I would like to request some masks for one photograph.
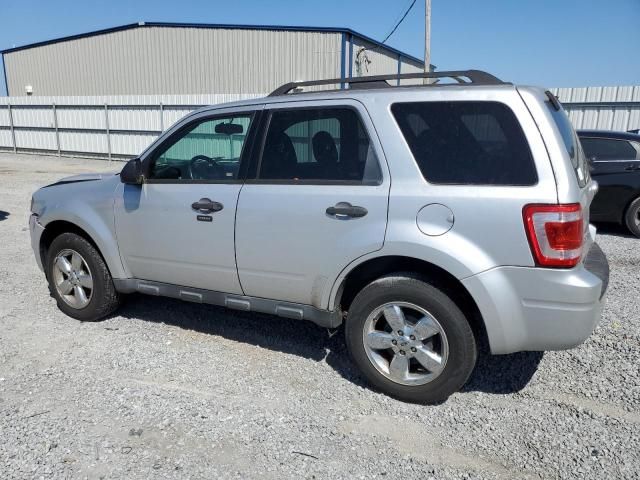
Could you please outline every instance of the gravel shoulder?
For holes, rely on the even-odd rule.
[[[31,252],[27,224],[30,196],[38,187],[75,173],[117,170],[122,164],[91,160],[0,153],[0,450],[2,479],[45,478],[419,478],[640,478],[640,242],[619,228],[602,226],[597,237],[611,264],[611,280],[602,322],[583,346],[566,352],[527,353],[481,358],[468,386],[441,405],[429,407],[402,403],[368,389],[348,359],[340,330],[335,336],[311,324],[140,295],[131,296],[117,315],[99,323],[79,323],[57,310]]]

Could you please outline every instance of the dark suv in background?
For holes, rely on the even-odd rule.
[[[591,175],[599,183],[599,190],[592,203],[590,213],[592,221],[613,222],[623,224],[636,236],[640,237],[640,135],[632,133],[594,130],[579,130],[578,134],[585,154],[591,164]]]

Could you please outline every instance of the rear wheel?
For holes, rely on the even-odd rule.
[[[640,197],[632,202],[627,209],[625,216],[625,223],[627,227],[635,236],[640,237]]]
[[[435,403],[443,401],[463,386],[474,368],[477,355],[477,348],[472,330],[463,313],[445,293],[410,273],[389,275],[372,282],[357,295],[350,308],[345,330],[347,346],[354,361],[371,384],[385,393],[402,400],[420,403]]]
[[[58,306],[64,313],[73,318],[84,321],[96,321],[108,315],[117,309],[120,303],[120,298],[114,286],[111,276],[105,263],[101,256],[92,244],[82,237],[73,233],[64,233],[54,239],[48,250],[46,266],[47,277],[51,294],[56,300]]]

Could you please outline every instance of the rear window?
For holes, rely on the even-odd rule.
[[[393,104],[391,110],[422,174],[427,181],[438,184],[512,185],[523,186],[537,184],[537,175],[531,152],[521,127],[511,109],[500,102],[422,102]]]
[[[584,187],[588,183],[590,178],[584,153],[574,129],[564,109],[556,110],[550,101],[546,103],[555,123],[561,135],[567,152],[569,156],[580,187]]]

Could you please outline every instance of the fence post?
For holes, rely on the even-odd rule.
[[[105,103],[104,108],[105,106],[104,112],[105,110],[105,126],[106,128],[108,155],[109,162],[111,162],[112,158],[110,132],[108,113],[108,104]]]
[[[13,150],[15,154],[17,152],[17,148],[15,136],[14,125],[12,109],[12,105],[8,102],[8,112],[10,124],[10,129],[12,138]]]
[[[61,150],[59,132],[57,114],[57,110],[55,102],[53,103],[52,104],[52,110],[54,122],[55,131],[56,139],[57,153],[60,158],[61,154]]]
[[[161,101],[159,105],[160,119],[160,128],[161,134],[164,130],[164,113],[163,115],[164,109],[163,104]]]

